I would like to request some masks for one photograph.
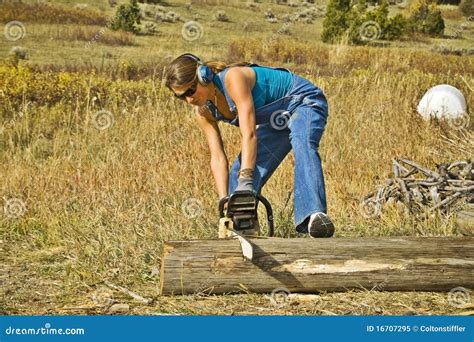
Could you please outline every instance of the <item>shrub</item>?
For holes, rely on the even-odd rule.
[[[444,32],[445,25],[440,11],[434,6],[432,7],[430,7],[424,21],[421,26],[421,32],[426,33],[430,35],[442,35]]]
[[[224,10],[218,10],[215,16],[215,20],[224,22],[228,22],[229,20],[228,16],[227,15]]]
[[[328,4],[326,17],[323,22],[323,27],[322,38],[323,42],[333,43],[341,39],[346,33],[349,28],[350,24],[349,19],[349,14],[351,10],[351,0],[330,0]]]
[[[170,23],[174,23],[181,20],[181,18],[179,14],[175,12],[171,11],[165,13],[161,12],[157,14],[156,19],[157,21],[161,21]]]
[[[406,31],[407,22],[402,15],[398,15],[392,18],[387,17],[389,13],[388,4],[385,0],[380,1],[380,5],[373,11],[367,11],[367,5],[365,0],[360,0],[356,6],[350,7],[350,3],[343,0],[331,0],[330,6],[328,6],[328,14],[324,22],[323,37],[323,41],[328,42],[333,42],[339,40],[347,35],[348,41],[354,44],[364,44],[371,40],[380,39],[392,40],[400,38]]]
[[[3,99],[8,98],[14,106],[18,107],[22,102],[27,101],[40,105],[53,105],[59,103],[74,105],[78,100],[87,97],[89,93],[99,97],[104,101],[114,98],[118,101],[129,101],[135,99],[142,92],[149,92],[143,84],[153,82],[150,80],[142,81],[126,81],[139,73],[137,64],[124,60],[117,68],[119,79],[114,81],[110,76],[99,75],[93,70],[78,72],[52,72],[48,71],[39,72],[26,65],[20,64],[17,68],[4,64],[0,64],[0,93]],[[6,108],[7,103],[0,101],[0,122],[3,114],[11,115]],[[154,88],[149,86],[148,90]]]
[[[411,31],[418,32],[430,35],[443,35],[445,26],[440,10],[436,6],[431,0],[419,0],[412,3],[409,10],[410,16],[408,20],[408,24]]]
[[[28,53],[28,49],[19,46],[15,46],[10,50],[9,55],[9,60],[12,65],[16,67],[18,67],[19,61],[22,60],[26,60],[29,58]]]
[[[406,18],[402,15],[401,14],[397,14],[397,15],[391,18],[389,18],[389,23],[387,28],[385,32],[385,38],[389,40],[392,40],[397,39],[401,37],[407,32],[408,22]]]
[[[140,25],[140,9],[138,6],[137,0],[131,0],[129,4],[123,4],[118,8],[111,26],[112,30],[119,30],[119,29],[137,34],[141,29],[136,25]]]
[[[147,23],[145,26],[148,32],[148,33],[155,34],[153,33],[157,32],[157,28],[155,23]]]
[[[365,19],[367,21],[371,20],[376,22],[379,26],[380,30],[379,39],[392,40],[398,39],[406,32],[407,24],[407,20],[400,14],[397,15],[391,18],[388,17],[389,11],[388,4],[386,0],[381,0],[379,6],[373,11],[366,13]]]
[[[347,37],[348,41],[353,44],[364,44],[369,41],[377,39],[390,40],[399,39],[407,33],[421,33],[431,35],[442,35],[444,32],[444,21],[439,10],[431,0],[416,0],[411,6],[409,12],[410,16],[407,18],[400,14],[393,17],[389,17],[389,6],[387,0],[379,0],[380,5],[371,11],[367,11],[367,5],[366,0],[359,0],[355,6],[351,6],[350,0],[330,0],[327,11],[327,15],[323,23],[323,30],[322,37],[323,41],[332,43]]]

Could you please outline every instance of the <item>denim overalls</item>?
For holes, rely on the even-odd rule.
[[[285,96],[255,110],[257,129],[257,152],[253,183],[255,189],[259,194],[261,189],[291,149],[293,149],[295,162],[294,177],[294,217],[297,231],[306,233],[310,215],[315,212],[327,212],[324,178],[318,149],[328,116],[328,106],[326,98],[321,89],[302,77],[292,74],[292,86]],[[233,193],[237,185],[238,173],[240,169],[241,153],[230,168],[228,193]],[[218,74],[224,89],[224,94],[229,105],[231,112],[237,113],[236,105],[230,97],[225,86],[224,79],[229,67]],[[209,103],[211,112],[217,120],[238,126],[238,116],[231,120],[223,117],[213,105]],[[272,68],[282,70],[290,71],[282,68]],[[249,66],[257,66],[256,63]]]

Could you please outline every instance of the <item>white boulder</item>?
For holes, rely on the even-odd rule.
[[[456,88],[450,85],[444,84],[430,88],[422,98],[417,108],[418,113],[426,120],[427,120],[433,117],[441,119],[457,119],[467,114],[467,110],[466,101],[462,93]]]

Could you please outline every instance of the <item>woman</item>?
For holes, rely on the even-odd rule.
[[[197,121],[207,138],[211,155],[211,169],[216,183],[219,199],[237,190],[252,190],[258,193],[291,149],[293,149],[295,159],[294,182],[294,210],[296,230],[301,233],[308,233],[312,237],[331,237],[334,232],[334,225],[326,214],[327,209],[324,180],[318,148],[325,126],[328,114],[328,103],[322,91],[307,80],[294,74],[283,68],[275,68],[246,63],[238,63],[227,65],[222,62],[210,62],[204,63],[195,55],[187,53],[178,57],[170,63],[165,72],[165,84],[179,98],[194,106]],[[218,120],[240,127],[241,136],[241,152],[229,171],[228,164],[219,129]]]

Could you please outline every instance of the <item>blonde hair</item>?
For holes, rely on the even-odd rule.
[[[180,87],[188,84],[192,82],[196,79],[196,71],[199,63],[189,55],[181,55],[172,61],[167,67],[164,74],[164,79],[166,87],[170,88],[173,87]],[[252,63],[242,62],[227,64],[221,61],[208,61],[203,63],[203,64],[207,66],[216,74],[227,68],[235,66],[248,66]]]

